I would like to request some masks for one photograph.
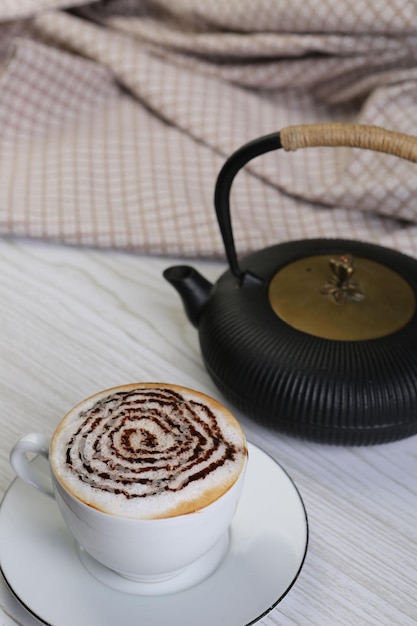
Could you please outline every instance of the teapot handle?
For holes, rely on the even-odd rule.
[[[257,156],[276,149],[282,148],[286,151],[294,151],[300,148],[309,147],[340,146],[353,147],[372,150],[394,155],[413,162],[417,162],[417,137],[370,125],[335,123],[320,123],[313,124],[289,126],[278,132],[263,136],[244,145],[232,154],[227,160],[220,171],[216,182],[214,198],[215,209],[231,272],[239,279],[242,285],[261,280],[249,272],[243,272],[239,265],[236,253],[230,215],[230,191],[232,183],[237,173],[244,165]]]

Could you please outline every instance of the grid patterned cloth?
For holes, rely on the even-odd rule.
[[[212,200],[216,177],[226,158],[247,141],[297,123],[354,121],[417,135],[417,4],[408,0],[143,0],[105,0],[93,3],[64,0],[2,0],[0,7],[0,233],[79,245],[118,248],[142,253],[212,258],[225,257]],[[331,236],[372,241],[417,255],[417,165],[393,156],[349,148],[312,148],[291,154],[277,151],[256,159],[238,175],[232,189],[233,226],[239,255],[289,239]]]

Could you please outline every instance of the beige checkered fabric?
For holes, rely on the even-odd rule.
[[[225,256],[212,204],[215,179],[226,158],[245,142],[295,123],[354,121],[417,135],[417,3],[409,0],[129,0],[110,0],[92,3],[66,0],[1,0],[0,5],[0,234],[30,237],[69,244],[116,248],[144,253],[204,257]],[[282,241],[320,236],[339,236],[378,242],[417,256],[417,166],[394,156],[348,148],[312,148],[291,154],[278,151],[258,158],[236,178],[232,191],[233,226],[239,254]]]

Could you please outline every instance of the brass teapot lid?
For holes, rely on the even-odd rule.
[[[408,282],[398,273],[384,264],[368,258],[354,258],[350,253],[336,257],[329,255],[309,256],[292,262],[276,272],[269,284],[268,297],[274,312],[284,321],[296,329],[324,339],[351,341],[371,339],[385,336],[397,331],[410,321],[416,310],[416,297],[413,289]]]

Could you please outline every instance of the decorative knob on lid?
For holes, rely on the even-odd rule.
[[[335,301],[342,304],[351,301],[358,302],[364,299],[365,293],[360,287],[359,283],[352,278],[355,270],[354,261],[351,255],[347,254],[341,256],[337,259],[332,258],[329,263],[332,273],[332,275],[321,290],[321,293],[333,296]]]

